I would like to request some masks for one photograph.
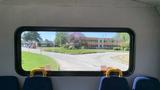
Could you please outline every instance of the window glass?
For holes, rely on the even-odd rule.
[[[48,71],[56,71],[74,72],[100,72],[102,67],[113,67],[118,68],[123,71],[125,72],[129,70],[131,63],[131,49],[132,51],[131,46],[132,45],[131,40],[132,39],[129,33],[127,32],[104,32],[78,31],[49,31],[35,30],[35,31],[31,29],[32,30],[26,30],[21,32],[20,35],[20,48],[18,51],[19,55],[21,55],[18,59],[20,63],[19,62],[18,68],[21,68],[24,72],[28,72],[34,69],[37,69],[42,68]]]

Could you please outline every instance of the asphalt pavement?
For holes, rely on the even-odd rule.
[[[114,58],[112,57],[116,57],[118,55],[128,55],[128,53],[124,52],[114,52],[98,53],[86,54],[74,55],[59,53],[52,52],[48,52],[38,49],[34,49],[22,48],[22,51],[26,51],[39,54],[45,55],[52,58],[57,61],[57,62],[60,66],[60,70],[65,71],[99,71],[101,66],[103,65],[104,67],[104,65],[108,67],[110,66],[118,68],[124,71],[127,70],[128,70],[128,63],[123,63],[119,60],[117,60]]]

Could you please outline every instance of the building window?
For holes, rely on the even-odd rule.
[[[102,66],[110,67],[114,67],[118,68],[123,71],[124,75],[129,75],[132,71],[133,73],[134,63],[134,34],[130,29],[126,28],[81,28],[53,27],[20,27],[22,28],[18,28],[15,34],[15,54],[16,70],[19,74],[24,75],[28,75],[31,70],[35,69],[39,69],[39,68],[47,70],[49,73],[49,75],[58,76],[68,76],[72,75],[79,76],[99,76],[104,74],[100,71]]]

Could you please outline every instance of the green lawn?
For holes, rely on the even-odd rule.
[[[85,54],[96,53],[100,53],[112,51],[114,50],[100,49],[68,49],[61,47],[49,47],[47,48],[43,48],[44,51],[53,52],[61,53],[70,54]]]
[[[47,56],[33,53],[29,52],[27,52],[23,51],[22,54],[22,68],[27,71],[29,71],[37,68],[44,67],[47,65],[48,67],[49,65],[49,70],[52,70],[57,71],[59,68],[59,66],[56,61],[51,58]]]

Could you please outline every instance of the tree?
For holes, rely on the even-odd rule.
[[[48,43],[49,42],[51,42],[47,39],[43,40]]]
[[[120,45],[122,49],[126,49],[125,48],[129,49],[129,46],[130,38],[128,33],[118,33],[115,37],[115,39],[120,40]]]
[[[41,38],[39,33],[34,31],[27,31],[29,32],[25,32],[22,36],[22,39],[25,41],[37,41],[38,42],[42,40],[42,38]]]
[[[68,33],[64,32],[58,32],[57,31],[56,36],[54,41],[56,46],[61,46],[67,43],[68,42],[67,37],[68,39]]]
[[[70,34],[68,38],[68,42],[73,44],[74,47],[78,49],[83,45],[87,44],[86,43],[86,42],[81,40],[82,37],[86,37],[85,36],[83,33],[79,32],[74,32]]]

